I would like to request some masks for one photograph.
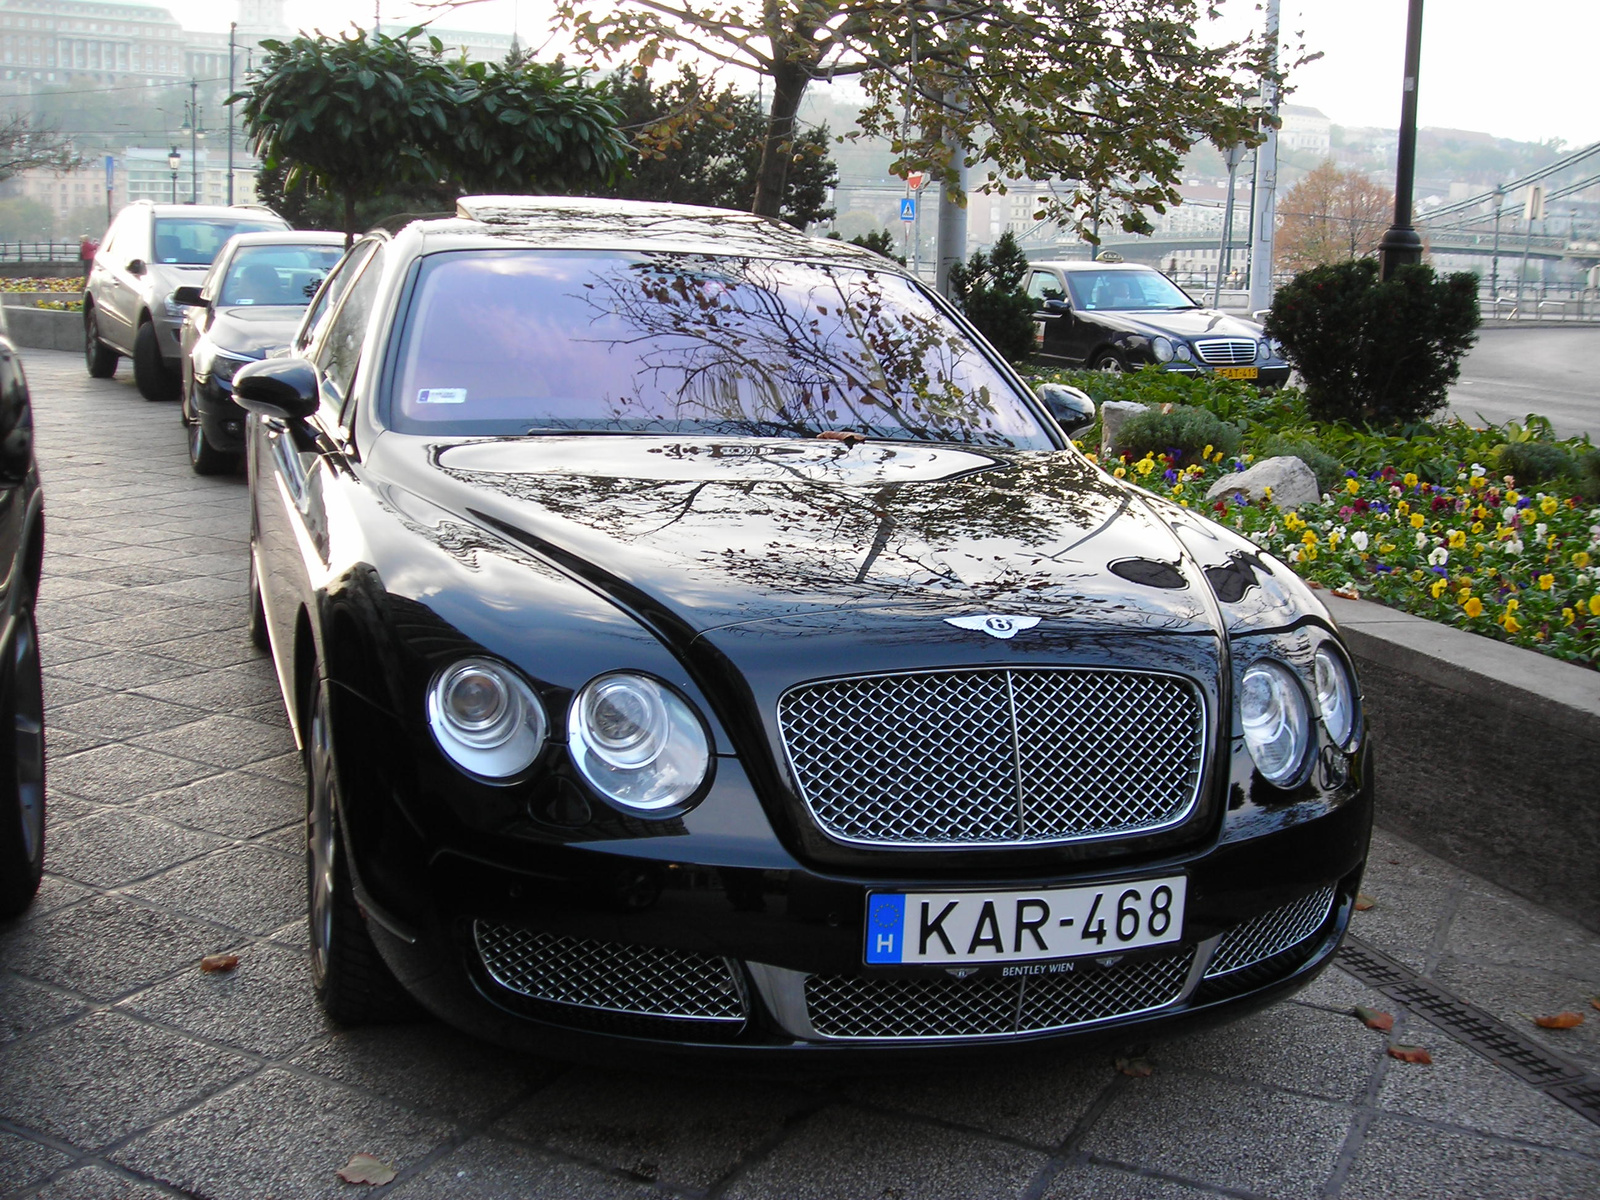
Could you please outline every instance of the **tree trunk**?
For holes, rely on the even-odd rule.
[[[802,68],[780,62],[773,74],[773,96],[752,209],[755,214],[775,218],[779,217],[794,149],[795,118],[810,77]]]

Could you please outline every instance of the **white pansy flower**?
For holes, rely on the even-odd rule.
[[[1536,538],[1543,542],[1548,536],[1548,525],[1540,521],[1535,528]]]
[[[1513,505],[1508,505],[1502,511],[1502,517],[1505,524],[1510,525],[1514,525],[1518,518],[1518,509]]]
[[[1447,564],[1449,557],[1449,551],[1445,548],[1440,546],[1435,548],[1428,554],[1428,561],[1431,566],[1442,566]]]
[[[1420,550],[1428,545],[1429,539],[1426,533],[1420,530],[1416,532],[1414,540],[1415,547]]]
[[[1301,549],[1298,545],[1290,548],[1288,555],[1288,561],[1291,563],[1298,563],[1301,559]]]
[[[1502,547],[1505,553],[1509,556],[1519,555],[1524,552],[1525,547],[1521,539],[1513,537],[1502,543]]]
[[[1364,552],[1367,550],[1369,543],[1369,535],[1364,531],[1355,531],[1350,538],[1352,544],[1356,550]]]

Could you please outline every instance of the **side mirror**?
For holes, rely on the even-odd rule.
[[[1065,313],[1070,311],[1070,307],[1064,299],[1056,298],[1048,298],[1043,301],[1043,307],[1044,311],[1054,313]]]
[[[187,285],[177,288],[173,294],[174,302],[182,306],[196,306],[209,307],[209,302],[202,297],[201,288],[195,285]]]
[[[253,362],[241,368],[233,378],[233,395],[237,403],[246,410],[266,418],[288,421],[302,421],[315,413],[319,405],[319,393],[316,370],[307,360],[296,358],[277,358]]]
[[[136,276],[142,276],[146,271],[146,265],[142,259],[135,258],[128,263],[126,268],[129,273]]]
[[[1079,389],[1060,384],[1046,383],[1038,386],[1037,394],[1050,413],[1070,437],[1090,427],[1098,417],[1093,400]]]

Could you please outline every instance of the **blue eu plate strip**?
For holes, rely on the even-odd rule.
[[[865,961],[870,964],[902,962],[905,896],[897,894],[877,894],[869,897]]]

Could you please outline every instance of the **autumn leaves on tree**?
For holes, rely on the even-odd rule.
[[[1279,266],[1296,271],[1375,255],[1380,240],[1392,217],[1392,194],[1356,170],[1342,170],[1331,159],[1316,168],[1286,193],[1280,207],[1281,224],[1276,238]]]

